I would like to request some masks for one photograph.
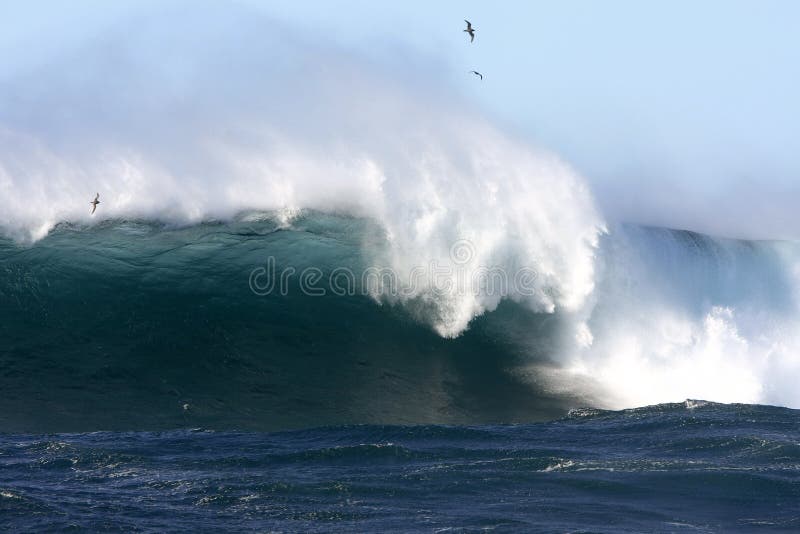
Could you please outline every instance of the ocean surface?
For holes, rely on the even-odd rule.
[[[15,64],[0,70],[0,531],[291,532],[469,531],[660,532],[800,531],[798,482],[800,385],[800,242],[735,239],[621,221],[656,222],[737,236],[796,236],[781,188],[760,187],[758,195],[776,195],[774,214],[744,196],[748,184],[717,191],[707,161],[720,160],[720,186],[748,175],[745,154],[705,153],[693,142],[687,172],[634,147],[622,129],[582,156],[595,180],[585,180],[560,156],[532,144],[523,114],[498,121],[478,101],[502,76],[481,83],[448,58],[447,36],[476,53],[491,31],[471,45],[462,39],[461,14],[441,27],[441,58],[376,33],[377,45],[351,44],[234,2],[132,2],[88,14],[69,4],[75,24],[65,24],[55,9],[10,9]],[[760,185],[783,166],[759,155]],[[524,108],[551,107],[547,99],[519,94]],[[618,165],[587,165],[594,153],[621,158]],[[569,119],[583,120],[579,105]]]
[[[688,401],[623,411],[575,410],[554,422],[514,425],[340,426],[282,432],[236,432],[193,429],[152,432],[104,432],[57,434],[5,434],[0,437],[0,515],[4,531],[298,532],[451,532],[796,532],[800,527],[800,412],[783,408]]]
[[[381,227],[369,219],[304,211],[287,220],[275,213],[252,213],[230,221],[176,227],[152,221],[110,220],[91,226],[61,224],[36,243],[0,240],[0,528],[11,531],[373,531],[716,532],[800,529],[800,411],[752,403],[646,402],[704,390],[713,398],[795,401],[792,334],[781,326],[794,316],[791,244],[719,240],[689,232],[630,226],[613,228],[598,245],[598,283],[589,313],[541,312],[508,295],[455,336],[442,335],[447,307],[418,295],[392,299],[358,285],[339,293],[330,283],[335,268],[358,273],[392,256]],[[271,287],[271,280],[312,267],[321,272],[313,288],[295,277]],[[680,309],[687,322],[658,327]],[[633,338],[648,343],[633,352],[619,341]],[[611,411],[619,402],[648,407]],[[575,342],[586,330],[593,336],[590,344]]]

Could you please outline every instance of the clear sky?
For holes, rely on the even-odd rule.
[[[477,111],[563,156],[589,181],[602,208],[621,219],[694,228],[717,233],[755,237],[800,237],[799,217],[794,215],[800,202],[800,3],[792,0],[679,0],[647,2],[633,0],[486,1],[374,1],[230,0],[250,5],[287,24],[315,31],[321,43],[328,42],[408,68],[404,56],[422,57],[440,68],[454,90],[474,102]],[[96,0],[19,2],[0,0],[0,82],[57,49],[78,41],[95,28],[130,11],[126,4]],[[471,20],[479,32],[473,45],[462,31],[464,17]],[[473,68],[485,74],[483,83],[467,74]]]

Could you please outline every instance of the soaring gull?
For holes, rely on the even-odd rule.
[[[474,29],[469,21],[465,19],[466,25],[467,23],[467,28],[463,31],[468,33],[470,36],[470,42],[474,42],[475,32],[476,30]]]

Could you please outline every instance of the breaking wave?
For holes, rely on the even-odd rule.
[[[796,306],[795,247],[784,243],[757,243],[719,240],[686,232],[627,226],[613,228],[597,245],[597,288],[580,308],[532,309],[527,298],[500,298],[497,308],[473,317],[457,336],[444,335],[441,309],[426,302],[440,293],[395,300],[356,283],[355,292],[337,293],[328,283],[334,270],[365,273],[380,259],[393,260],[392,245],[382,225],[371,219],[302,211],[287,221],[283,213],[249,213],[229,222],[211,222],[178,228],[147,221],[107,221],[88,228],[63,224],[35,244],[25,246],[6,239],[0,246],[0,321],[4,428],[33,429],[155,428],[189,425],[216,428],[278,428],[362,422],[444,423],[515,422],[553,418],[579,406],[620,407],[687,398],[797,406]],[[254,292],[250,278],[271,260],[276,273],[290,273],[283,291]],[[312,292],[300,273],[313,268],[320,272]]]
[[[169,427],[191,421],[217,427],[275,427],[333,423],[520,421],[554,416],[581,405],[615,408],[691,398],[798,406],[798,247],[790,243],[724,240],[682,231],[609,224],[595,207],[589,187],[563,161],[500,129],[452,94],[442,65],[411,61],[425,76],[418,82],[245,10],[209,5],[197,10],[180,5],[140,14],[8,79],[0,90],[0,303],[3,423],[8,427],[77,428]],[[253,288],[254,272],[261,281],[271,260],[278,271],[312,269],[324,278],[340,268],[359,274],[374,268],[394,273],[403,291],[388,291],[380,280],[357,294],[310,295],[293,278],[286,291],[266,295]],[[463,290],[463,282],[489,273],[506,276],[502,291]],[[95,193],[102,199],[95,218],[88,211]]]

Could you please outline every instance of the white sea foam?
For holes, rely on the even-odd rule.
[[[786,243],[752,243],[721,240],[680,232],[616,228],[603,249],[604,269],[593,304],[583,311],[590,318],[578,324],[576,339],[568,340],[559,359],[565,364],[555,382],[570,383],[581,377],[601,385],[597,404],[610,409],[695,399],[716,401],[800,406],[800,393],[794,384],[800,376],[800,311],[797,300],[797,247]],[[592,342],[587,344],[585,328],[591,328]]]

